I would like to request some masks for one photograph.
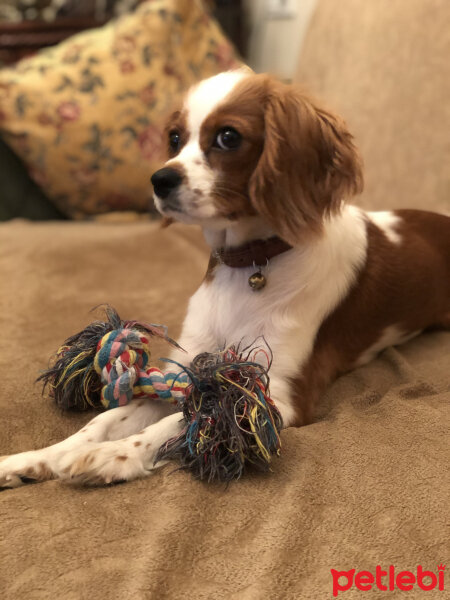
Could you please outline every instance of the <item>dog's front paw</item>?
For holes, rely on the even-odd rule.
[[[102,485],[131,480],[146,476],[153,467],[149,464],[139,447],[131,445],[124,440],[92,444],[90,448],[77,449],[69,452],[60,459],[58,466],[58,474],[61,479],[66,482],[79,485]]]
[[[8,456],[0,457],[0,488],[15,488],[31,482],[44,481],[54,478],[54,474],[44,457],[37,451],[30,451]]]

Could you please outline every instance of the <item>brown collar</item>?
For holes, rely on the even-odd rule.
[[[236,247],[223,247],[214,251],[213,255],[217,258],[219,262],[233,268],[240,268],[252,266],[266,266],[269,260],[278,255],[291,249],[293,247],[275,235],[274,236],[265,240],[257,239]]]

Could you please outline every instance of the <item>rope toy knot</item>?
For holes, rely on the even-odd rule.
[[[98,344],[94,362],[95,371],[100,375],[103,386],[101,393],[101,402],[105,408],[112,408],[125,405],[135,398],[144,396],[176,403],[180,397],[184,396],[185,390],[189,383],[187,373],[182,372],[178,373],[172,371],[163,373],[160,369],[153,367],[147,368],[150,358],[149,338],[140,330],[124,328],[114,330],[104,335]]]
[[[145,368],[148,363],[150,355],[149,340],[141,331],[125,328],[127,329],[117,329],[104,335],[97,345],[97,352],[94,365],[97,373],[101,374],[103,369],[108,368],[108,365],[114,365],[117,359],[128,367],[135,365],[141,369]]]
[[[126,329],[118,329],[105,334],[98,344],[94,364],[95,371],[100,375],[103,386],[101,396],[101,402],[105,407],[120,406],[127,404],[136,395],[141,395],[142,391],[139,383],[140,377],[144,375],[144,370],[148,363],[150,357],[149,340],[144,334],[136,330]]]

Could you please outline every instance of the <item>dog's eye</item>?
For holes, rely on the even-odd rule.
[[[170,148],[172,151],[176,151],[179,149],[180,141],[180,136],[178,132],[176,131],[171,131],[169,134],[169,144]]]
[[[240,145],[242,137],[239,132],[234,129],[230,127],[225,127],[218,132],[214,141],[213,145],[223,150],[229,150],[236,149]]]

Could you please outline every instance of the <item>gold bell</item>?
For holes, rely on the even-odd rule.
[[[260,272],[256,272],[250,276],[248,280],[249,285],[254,291],[258,291],[262,289],[266,286],[267,281],[265,276]]]

